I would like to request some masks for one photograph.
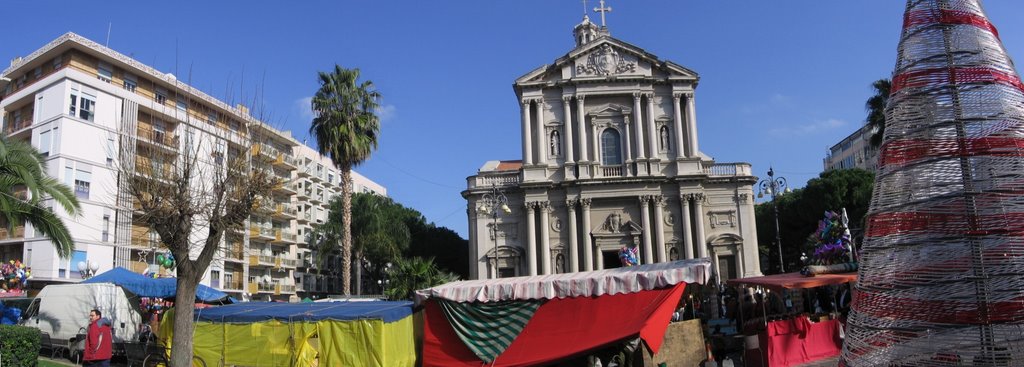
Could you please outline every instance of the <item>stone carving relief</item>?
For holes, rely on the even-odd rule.
[[[550,226],[553,232],[560,232],[562,228],[562,223],[561,219],[557,218],[554,218],[554,219],[550,221]]]
[[[607,44],[605,44],[597,50],[591,53],[587,58],[587,63],[584,65],[577,65],[577,73],[584,75],[610,75],[636,71],[637,63],[629,60],[621,55],[614,48]]]
[[[712,228],[716,228],[720,226],[725,227],[725,226],[732,227],[736,227],[736,212],[733,210],[729,210],[725,211],[712,211],[708,213],[709,215],[710,225]]]
[[[675,220],[674,215],[671,211],[664,211],[663,219],[665,224],[670,227],[674,225]]]
[[[488,223],[487,225],[489,234],[491,240],[495,240],[495,236],[508,239],[513,240],[517,239],[518,233],[517,228],[517,223],[498,223],[496,232],[494,229],[494,223]]]
[[[617,233],[621,230],[622,226],[622,219],[620,214],[616,213],[611,213],[606,219],[603,226],[605,231],[613,233]]]

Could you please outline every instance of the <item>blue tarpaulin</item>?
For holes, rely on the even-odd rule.
[[[326,319],[343,321],[365,319],[380,319],[388,323],[405,318],[412,313],[412,301],[344,301],[342,302],[304,303],[246,302],[230,305],[200,310],[195,313],[196,321],[227,322],[254,322],[265,321],[274,319],[282,321],[314,321]]]
[[[164,298],[176,298],[176,278],[161,278],[153,279],[120,267],[117,267],[108,271],[92,277],[81,283],[113,283],[141,297]],[[227,294],[204,285],[200,284],[197,289],[196,296],[197,301],[207,303],[228,303],[233,302]]]

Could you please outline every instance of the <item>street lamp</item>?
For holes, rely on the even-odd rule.
[[[97,262],[93,261],[78,261],[77,267],[83,279],[87,279],[92,277],[96,275],[99,266]]]
[[[758,198],[762,198],[765,193],[770,194],[773,210],[776,239],[776,243],[779,254],[780,264],[780,272],[785,273],[785,269],[782,251],[781,240],[781,236],[779,226],[779,221],[778,206],[776,200],[778,196],[791,192],[787,184],[787,180],[783,177],[775,177],[772,166],[767,173],[769,178],[760,181],[759,186]]]
[[[496,184],[492,184],[490,191],[483,194],[480,201],[480,204],[477,209],[481,212],[488,213],[492,219],[492,224],[491,229],[494,242],[494,278],[498,278],[498,251],[497,220],[499,212],[503,212],[507,214],[511,213],[506,195],[503,192]]]

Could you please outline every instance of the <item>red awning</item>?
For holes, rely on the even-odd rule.
[[[857,273],[823,274],[810,277],[809,277],[796,272],[790,273],[735,279],[731,279],[726,282],[731,285],[763,286],[775,290],[780,291],[784,289],[798,289],[811,288],[828,285],[844,284],[850,282],[855,282],[857,278]]]

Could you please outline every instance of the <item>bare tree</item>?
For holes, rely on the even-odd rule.
[[[196,290],[208,267],[217,255],[226,232],[241,229],[262,200],[269,198],[275,186],[284,183],[267,168],[254,165],[250,154],[256,143],[253,126],[260,122],[251,122],[249,131],[236,134],[216,131],[216,126],[189,123],[187,119],[179,128],[184,132],[179,151],[166,161],[135,164],[134,160],[140,157],[134,150],[125,152],[125,147],[132,147],[134,138],[122,142],[119,181],[134,201],[135,221],[143,223],[160,236],[161,243],[174,255],[177,280],[171,360],[171,366],[187,366],[191,364],[193,347],[193,322]],[[235,139],[236,148],[220,150],[221,144],[214,144],[215,139]]]

